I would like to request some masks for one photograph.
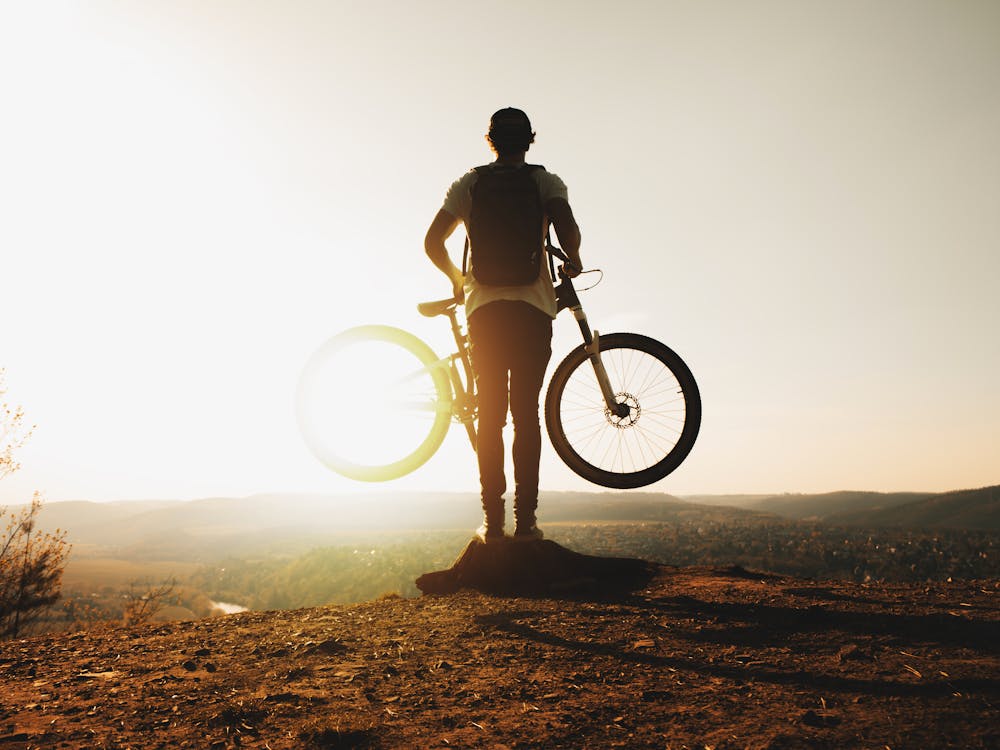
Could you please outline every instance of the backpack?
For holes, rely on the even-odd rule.
[[[471,209],[467,228],[466,259],[471,252],[472,267],[477,281],[486,286],[511,286],[532,284],[539,276],[545,244],[545,216],[538,185],[532,174],[543,166],[526,164],[515,168],[506,167],[484,166],[475,168],[477,178],[471,190]]]

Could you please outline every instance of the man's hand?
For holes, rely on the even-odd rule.
[[[572,263],[565,263],[560,266],[560,272],[570,279],[575,278],[580,275],[581,271],[580,267]]]

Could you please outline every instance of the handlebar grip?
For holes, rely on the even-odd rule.
[[[571,278],[566,273],[564,269],[567,267],[576,271],[578,275],[582,273],[582,269],[567,259],[557,270],[559,277],[563,279],[567,279]]]

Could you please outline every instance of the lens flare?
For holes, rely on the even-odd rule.
[[[331,339],[310,359],[300,379],[296,407],[300,430],[311,451],[328,467],[348,477],[364,481],[385,481],[407,474],[428,459],[441,443],[449,425],[451,413],[451,401],[446,360],[439,360],[423,342],[402,330],[384,326],[365,326],[347,331]]]

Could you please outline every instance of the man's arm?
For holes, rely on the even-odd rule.
[[[448,277],[452,284],[454,297],[460,300],[464,298],[464,279],[461,271],[452,261],[448,253],[445,242],[458,226],[459,219],[443,209],[438,211],[425,237],[425,252],[434,265]]]
[[[566,269],[571,277],[576,276],[583,267],[579,252],[581,241],[581,234],[569,203],[564,197],[550,198],[545,205],[545,209],[554,227],[562,249],[577,268],[576,272]]]

